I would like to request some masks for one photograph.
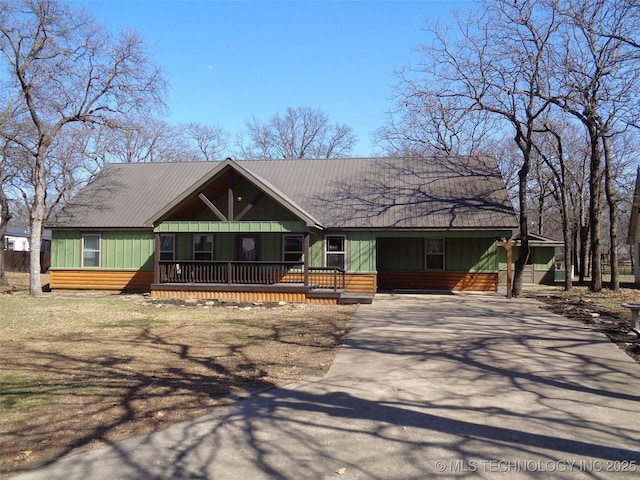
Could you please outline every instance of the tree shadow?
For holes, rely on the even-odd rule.
[[[302,202],[309,211],[323,213],[318,218],[335,227],[361,226],[391,228],[500,228],[511,227],[517,224],[512,205],[507,195],[504,183],[494,159],[480,156],[444,156],[438,157],[381,158],[373,160],[370,169],[362,176],[344,178],[325,187],[325,191],[308,196]]]
[[[69,457],[48,469],[50,476],[62,473],[69,479],[100,478],[97,472],[114,471],[127,478],[217,479],[222,478],[328,478],[341,468],[345,478],[484,478],[551,475],[555,478],[604,478],[615,474],[617,478],[632,478],[640,460],[639,421],[637,413],[640,371],[599,333],[542,310],[534,301],[509,302],[496,295],[403,297],[395,295],[376,300],[374,307],[362,306],[354,317],[351,333],[326,377],[320,382],[310,382],[267,391],[198,419],[177,424],[161,432],[116,444],[103,451]],[[502,470],[492,468],[502,460]]]
[[[45,449],[51,438],[60,443],[56,459],[77,448],[92,444],[111,444],[129,422],[148,417],[155,430],[165,428],[168,422],[201,416],[219,405],[231,403],[253,391],[262,391],[276,386],[264,370],[282,367],[272,363],[268,365],[246,352],[246,342],[225,346],[217,356],[206,357],[197,351],[197,342],[189,344],[174,340],[173,331],[156,334],[152,327],[145,327],[135,336],[123,341],[121,337],[113,337],[106,329],[102,334],[99,350],[92,356],[86,355],[87,346],[95,345],[95,337],[81,333],[47,340],[48,347],[39,346],[37,342],[3,361],[4,374],[33,376],[34,381],[17,382],[10,386],[3,385],[2,396],[7,399],[16,398],[36,405],[41,402],[54,403],[71,400],[61,415],[66,420],[49,423],[45,418],[18,424],[4,431],[5,438],[11,438],[13,445],[6,450],[15,454],[23,449]],[[298,343],[275,325],[264,326],[262,334],[284,344],[320,348],[332,348],[340,341],[336,335],[331,338],[314,346],[306,336]],[[141,348],[151,350],[145,356],[150,359],[143,369],[132,352]],[[4,471],[14,473],[32,468],[27,465],[2,466]],[[176,411],[167,411],[161,400],[171,397],[178,399],[170,406]],[[59,426],[64,425],[67,442],[60,440]],[[34,448],[33,439],[41,439],[40,444]],[[289,363],[283,358],[282,366]]]

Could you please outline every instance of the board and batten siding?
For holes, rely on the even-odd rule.
[[[497,249],[499,248],[494,239],[481,238],[477,239],[448,238],[445,243],[446,255],[446,261],[445,265],[447,271],[468,272],[495,272],[498,270]]]
[[[109,270],[132,270],[153,271],[153,233],[149,231],[81,231],[53,230],[52,235],[52,260],[51,269],[81,269],[82,238],[83,234],[101,234],[101,264],[100,269]]]
[[[494,238],[445,238],[445,271],[451,272],[494,273],[498,271],[498,265],[496,252],[497,246]],[[424,246],[425,237],[402,238],[382,237],[378,239],[378,271],[417,272],[425,271]]]

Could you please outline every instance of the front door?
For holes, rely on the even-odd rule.
[[[260,257],[259,252],[258,237],[254,235],[240,235],[238,238],[237,260],[250,262],[255,261],[259,261]]]

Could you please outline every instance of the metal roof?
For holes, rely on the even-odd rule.
[[[62,210],[52,225],[59,228],[132,228],[149,227],[149,221],[158,220],[182,199],[194,194],[220,172],[223,166],[235,168],[269,195],[309,224],[314,222],[326,228],[427,229],[510,229],[517,226],[517,220],[495,160],[484,156],[444,156],[438,157],[263,160],[212,162],[110,164]]]

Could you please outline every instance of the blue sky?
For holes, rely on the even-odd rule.
[[[174,123],[194,121],[220,126],[234,134],[244,129],[246,121],[254,117],[266,121],[277,112],[283,113],[287,107],[309,106],[323,110],[333,122],[345,123],[353,128],[359,140],[353,155],[364,156],[372,154],[371,133],[385,122],[385,113],[392,105],[393,71],[418,60],[414,49],[428,40],[423,29],[425,20],[449,21],[451,9],[469,9],[469,0],[377,1],[305,1],[137,0],[76,0],[71,2],[75,6],[83,5],[112,31],[131,27],[142,33],[155,58],[164,68],[170,83],[168,121]]]

